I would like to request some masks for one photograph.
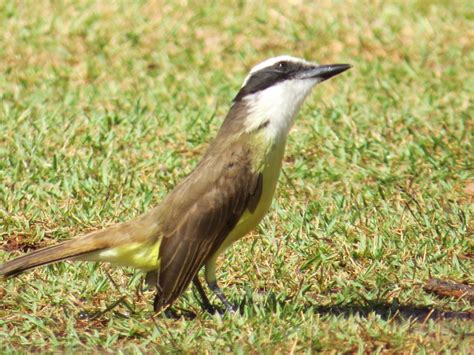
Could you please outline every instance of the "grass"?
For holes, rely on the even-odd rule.
[[[241,305],[242,315],[213,316],[201,313],[191,289],[182,296],[176,306],[197,312],[196,320],[172,320],[151,316],[152,293],[137,294],[142,275],[131,270],[87,263],[67,263],[46,267],[0,284],[0,351],[71,351],[304,352],[319,351],[370,352],[468,352],[473,349],[472,305],[465,299],[439,298],[422,290],[429,277],[473,284],[473,198],[468,189],[474,179],[473,148],[473,8],[469,1],[418,1],[391,3],[370,1],[332,2],[245,2],[230,6],[213,1],[194,7],[183,2],[1,2],[0,14],[0,260],[6,260],[32,249],[137,216],[155,205],[190,171],[217,130],[249,67],[270,56],[289,53],[324,63],[350,62],[354,69],[318,87],[307,101],[290,136],[282,175],[273,207],[256,232],[233,246],[220,261],[218,273],[228,298]],[[102,311],[122,297],[125,302],[91,320],[82,318],[81,313]]]

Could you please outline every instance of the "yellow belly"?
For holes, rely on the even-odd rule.
[[[248,210],[246,210],[235,227],[230,233],[213,257],[213,260],[234,242],[244,236],[256,227],[265,215],[271,205],[273,198],[281,167],[285,146],[285,141],[280,144],[275,145],[271,151],[270,151],[262,170],[263,182],[263,188],[261,197],[254,212],[252,213]]]

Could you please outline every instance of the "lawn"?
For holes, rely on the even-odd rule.
[[[474,314],[468,297],[441,297],[423,288],[431,277],[466,284],[474,283],[473,221],[474,208],[473,31],[474,8],[469,1],[401,1],[392,4],[380,1],[283,1],[195,4],[179,2],[6,1],[0,3],[0,262],[37,248],[134,217],[157,205],[176,183],[190,172],[216,132],[248,70],[257,63],[274,55],[289,54],[324,63],[352,63],[353,69],[318,86],[303,107],[288,142],[283,169],[272,208],[256,231],[229,249],[219,262],[218,274],[225,293],[241,310],[240,314],[213,315],[202,312],[191,288],[182,296],[175,306],[196,313],[195,319],[169,319],[152,313],[152,292],[140,290],[142,275],[134,270],[89,263],[63,263],[32,271],[18,278],[0,282],[0,351],[80,351],[141,352],[168,351],[209,352],[309,352],[313,351],[380,352],[468,352],[474,348]]]

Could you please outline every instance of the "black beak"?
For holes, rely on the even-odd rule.
[[[321,80],[319,81],[324,81],[347,70],[353,66],[349,64],[331,64],[329,65],[325,65],[310,67],[302,71],[298,78],[304,79],[317,78]]]

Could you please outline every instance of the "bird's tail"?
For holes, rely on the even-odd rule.
[[[82,256],[99,250],[105,247],[104,243],[99,242],[101,238],[96,234],[104,234],[105,230],[88,234],[81,237],[37,250],[0,265],[0,278],[6,278],[13,277],[33,268],[65,260]]]
[[[158,239],[158,226],[155,215],[153,210],[148,213],[128,222],[112,226],[105,229],[89,233],[68,241],[44,248],[0,265],[0,278],[7,278],[15,276],[33,268],[69,259],[92,261],[106,261],[119,265],[130,266],[145,270],[157,269],[159,265],[159,259],[160,239]]]

